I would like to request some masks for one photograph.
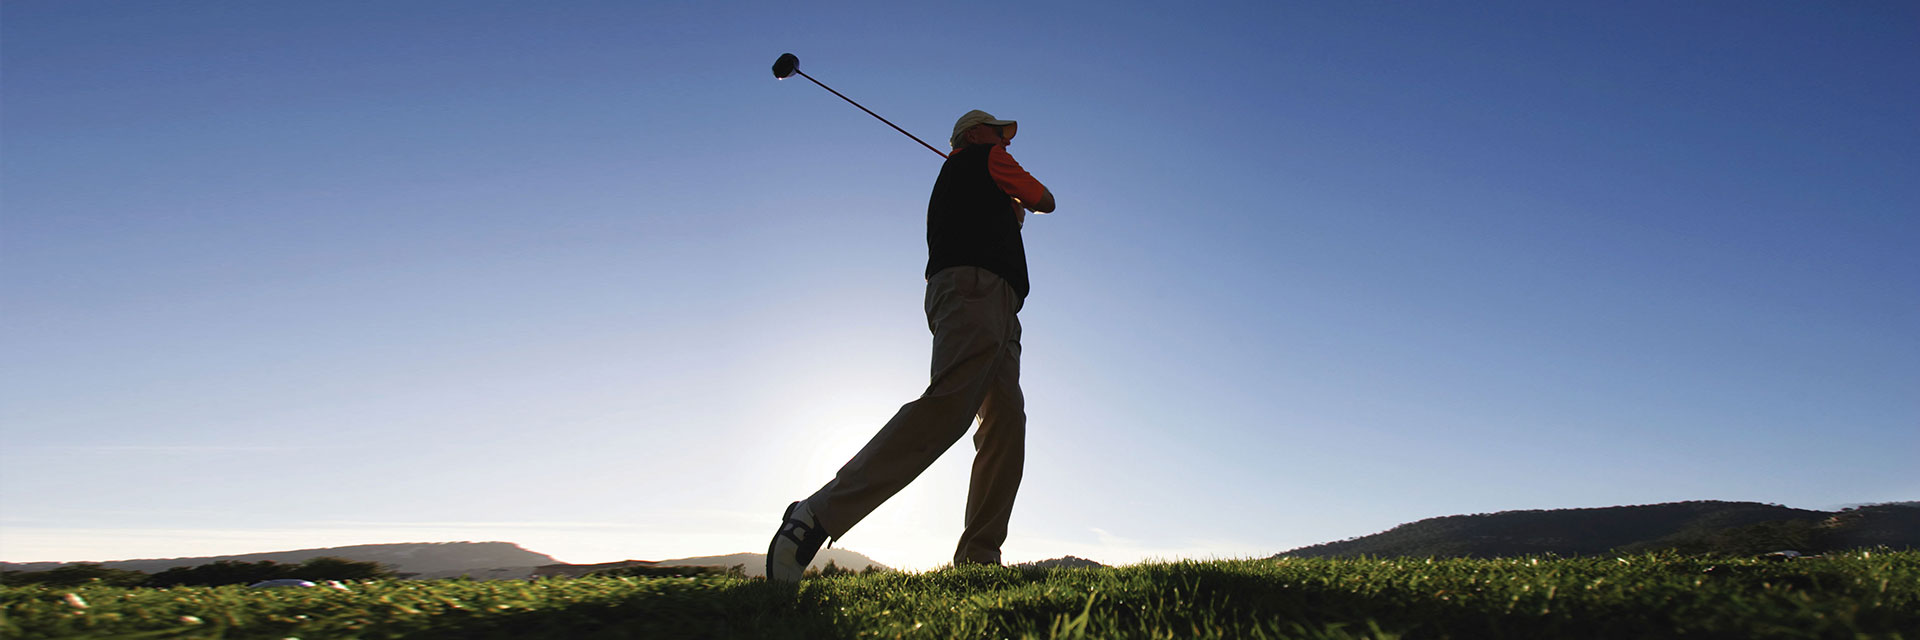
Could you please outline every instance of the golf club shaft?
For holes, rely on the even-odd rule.
[[[804,77],[853,105],[910,138],[921,144],[941,157],[946,158],[947,154],[940,151],[931,145],[863,106],[808,75],[796,68],[792,71]]]

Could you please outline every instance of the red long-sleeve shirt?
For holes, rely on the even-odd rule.
[[[1003,191],[1025,203],[1031,204],[1038,203],[1047,192],[1046,187],[1022,168],[1020,164],[1008,153],[1004,144],[996,144],[990,149],[987,163],[989,173],[995,182]]]

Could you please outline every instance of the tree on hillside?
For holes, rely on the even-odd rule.
[[[314,581],[334,580],[347,581],[395,578],[397,574],[380,563],[355,561],[336,557],[323,556],[310,559],[290,569],[291,577]]]
[[[175,567],[155,574],[150,578],[148,586],[162,587],[181,586],[217,586],[233,584],[249,584],[260,581],[295,577],[288,572],[293,566],[276,563],[271,561],[249,562],[223,560],[191,567]]]
[[[1816,520],[1796,519],[1782,521],[1759,523],[1745,527],[1723,530],[1710,537],[1711,552],[1738,555],[1751,555],[1782,550],[1794,550],[1810,553],[1820,553],[1828,550],[1827,536]]]
[[[109,568],[97,563],[75,563],[49,570],[36,572],[8,571],[0,579],[0,583],[15,585],[36,584],[61,588],[91,585],[129,587],[142,585],[150,578],[143,572]]]
[[[272,561],[246,562],[224,560],[192,567],[177,567],[155,574],[149,578],[146,586],[164,587],[175,586],[216,586],[234,584],[247,584],[274,579],[301,579],[313,581],[378,579],[396,577],[395,573],[376,562],[362,562],[334,557],[319,557],[310,559],[298,565],[277,563]]]
[[[843,575],[854,575],[858,573],[851,569],[839,567],[835,561],[829,559],[820,569],[807,569],[803,574],[803,578],[820,578],[833,577]]]
[[[1735,527],[1689,530],[1661,539],[1620,547],[1618,551],[1626,553],[1641,553],[1661,551],[1676,551],[1681,553],[1744,556],[1755,555],[1783,550],[1791,550],[1812,554],[1821,553],[1835,549],[1831,534],[1822,528],[1819,521],[1808,519],[1789,519]]]

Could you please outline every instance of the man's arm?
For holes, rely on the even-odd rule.
[[[1043,187],[1044,195],[1039,201],[1028,206],[1028,209],[1037,213],[1050,213],[1054,211],[1056,207],[1054,197],[1050,190]]]
[[[990,174],[997,184],[1007,193],[1022,202],[1022,206],[1037,213],[1049,213],[1055,210],[1054,197],[1048,189],[1023,169],[1005,150],[1004,146],[996,146],[990,152],[988,164]]]

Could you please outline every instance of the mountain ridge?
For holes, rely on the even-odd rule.
[[[1659,504],[1546,510],[1523,510],[1430,518],[1403,524],[1376,534],[1297,548],[1271,557],[1498,557],[1540,554],[1574,556],[1671,550],[1686,552],[1751,553],[1790,549],[1814,553],[1863,547],[1920,548],[1920,508],[1907,503],[1884,503],[1828,512],[1749,502],[1691,501]]]

